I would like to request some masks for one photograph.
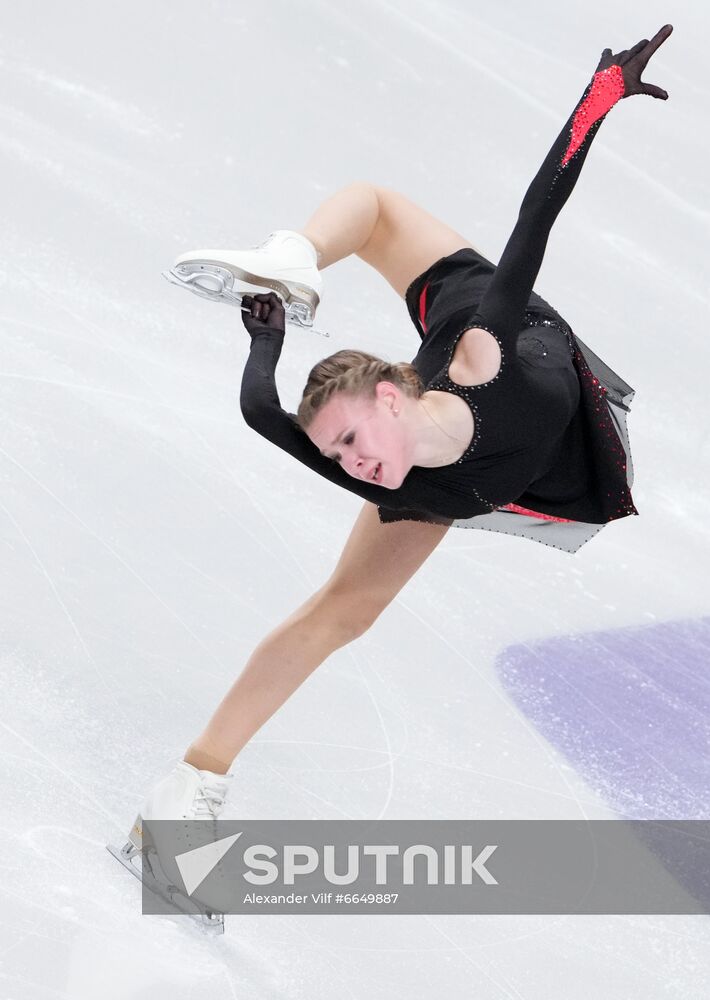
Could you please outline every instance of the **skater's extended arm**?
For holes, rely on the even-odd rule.
[[[524,197],[517,222],[502,255],[494,276],[481,302],[476,318],[505,342],[512,345],[520,329],[527,303],[542,262],[548,237],[554,222],[573,189],[594,137],[605,115],[619,99],[640,93],[663,99],[669,96],[661,88],[641,82],[640,77],[651,56],[670,34],[673,28],[666,24],[650,42],[644,39],[630,50],[613,55],[610,49],[605,49],[595,74],[574,111],[558,136]]]

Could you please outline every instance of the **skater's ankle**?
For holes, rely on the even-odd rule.
[[[191,745],[186,752],[183,760],[199,770],[207,770],[214,773],[221,774],[227,774],[231,766],[231,761],[225,761],[208,753],[193,745]]]
[[[298,231],[300,235],[306,238],[315,251],[317,260],[316,267],[318,271],[324,269],[323,258],[324,260],[324,255],[320,247],[313,238],[313,237],[308,231]]]

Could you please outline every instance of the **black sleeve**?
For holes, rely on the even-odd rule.
[[[334,461],[324,456],[299,426],[294,415],[287,413],[281,406],[275,379],[275,369],[281,353],[284,337],[284,331],[264,330],[253,337],[241,384],[240,407],[247,424],[265,438],[331,482],[371,502],[383,502],[386,494],[394,492],[379,486],[362,481],[350,476]]]
[[[521,328],[525,310],[543,259],[548,237],[554,222],[576,183],[592,141],[605,115],[624,94],[623,77],[619,66],[613,65],[607,69],[596,73],[577,106],[554,143],[524,197],[517,222],[504,250],[494,275],[481,301],[476,317],[480,324],[499,338],[504,354],[507,346],[514,359],[517,336]]]

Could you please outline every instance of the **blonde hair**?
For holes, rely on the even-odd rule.
[[[414,366],[408,363],[390,363],[368,353],[355,350],[341,350],[317,363],[310,372],[297,413],[298,424],[305,431],[323,406],[338,392],[352,397],[361,396],[374,398],[377,384],[382,381],[390,381],[412,398],[418,398],[423,394],[424,386],[420,377]]]

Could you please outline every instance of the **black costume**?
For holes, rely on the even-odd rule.
[[[437,468],[412,467],[399,489],[390,489],[351,477],[334,461],[325,457],[298,426],[294,416],[280,408],[274,373],[285,333],[264,327],[255,332],[242,383],[241,408],[249,426],[331,481],[377,505],[382,522],[411,519],[504,531],[574,552],[609,520],[637,513],[630,492],[632,475],[625,416],[635,392],[581,342],[557,312],[532,291],[551,228],[575,183],[601,119],[623,94],[623,79],[618,66],[596,73],[527,191],[516,224],[497,268],[468,247],[437,261],[410,285],[405,296],[409,312],[423,342],[413,362],[426,388],[454,392],[465,398],[474,415],[474,436],[462,457],[455,463]],[[498,374],[488,383],[467,387],[455,384],[448,376],[449,364],[462,331],[474,327],[487,329],[499,343],[502,359]]]

